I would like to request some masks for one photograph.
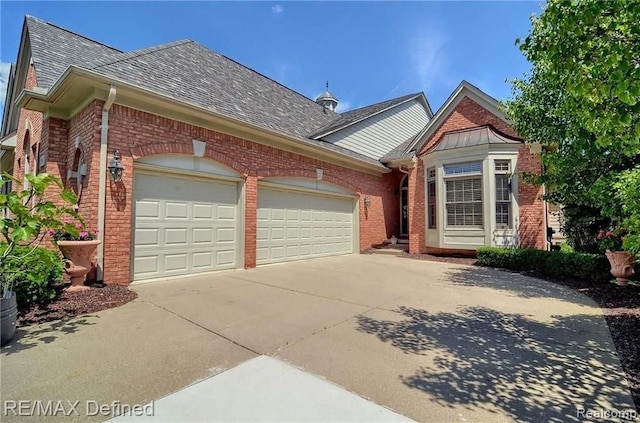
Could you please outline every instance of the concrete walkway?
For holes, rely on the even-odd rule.
[[[578,422],[602,412],[620,413],[635,410],[601,310],[585,296],[544,281],[493,270],[377,255],[358,255],[330,258],[137,285],[138,299],[127,305],[63,323],[36,326],[19,331],[17,341],[3,349],[0,357],[3,407],[1,421],[20,421],[6,403],[18,400],[80,401],[69,419],[79,421],[104,421],[111,413],[90,416],[99,404],[118,412],[118,404],[145,404],[179,391],[197,381],[217,375],[202,386],[217,386],[225,371],[262,354],[290,364],[350,392],[416,421],[507,421]],[[235,419],[221,408],[218,413],[208,410],[209,420],[243,420],[240,413]],[[341,420],[328,410],[324,420]],[[286,413],[274,420],[289,420]],[[60,415],[48,420],[60,421]]]

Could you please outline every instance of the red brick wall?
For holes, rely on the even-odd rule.
[[[527,248],[531,248],[546,249],[546,244],[545,210],[543,201],[540,198],[543,193],[542,187],[526,184],[519,178],[518,189],[519,217],[518,230],[521,246]],[[529,145],[524,145],[519,149],[518,156],[518,164],[517,173],[541,173],[541,162],[539,157],[531,153]]]
[[[444,133],[452,131],[486,125],[490,125],[498,131],[511,136],[517,137],[515,131],[504,121],[469,98],[464,98],[455,108],[449,117],[442,123],[420,151],[421,156],[440,141]],[[521,247],[545,249],[544,204],[539,198],[542,193],[542,188],[526,184],[520,178],[518,188],[518,201],[520,208],[518,224]],[[410,252],[423,252],[425,243],[424,212],[424,198],[426,194],[424,187],[424,174],[421,161],[419,182],[414,189],[410,188],[410,198],[416,196],[417,208],[409,206],[421,221],[416,227],[418,233],[410,237]],[[540,158],[530,153],[529,145],[523,144],[518,153],[518,168],[516,172],[540,173],[541,169]],[[412,197],[411,193],[417,193]]]
[[[434,145],[438,143],[444,133],[457,130],[476,127],[486,125],[491,125],[497,130],[507,135],[518,136],[515,132],[507,123],[472,100],[465,97],[455,108],[449,117],[440,126],[420,151],[418,155],[422,155]]]
[[[402,174],[395,172],[377,176],[255,143],[251,141],[172,120],[115,104],[110,111],[109,124],[109,159],[114,150],[119,149],[125,170],[122,182],[116,186],[109,179],[107,189],[104,278],[106,283],[127,284],[130,280],[133,189],[133,164],[135,159],[154,154],[181,154],[192,155],[192,139],[204,140],[207,145],[205,156],[237,171],[246,178],[245,233],[245,267],[255,267],[256,231],[257,183],[259,179],[278,176],[315,178],[317,167],[323,168],[323,180],[340,186],[360,196],[360,250],[364,250],[392,235],[398,235],[399,217],[399,185]],[[89,225],[94,225],[97,220],[100,126],[102,101],[94,101],[68,122],[68,134],[55,142],[66,147],[66,156],[51,155],[49,159],[57,162],[49,164],[64,170],[72,165],[75,136],[81,136],[89,171],[81,191],[80,210]],[[365,209],[364,202],[365,195],[371,199],[371,205]]]
[[[409,253],[414,254],[422,253],[426,250],[425,205],[425,197],[424,166],[421,159],[414,168],[410,170],[408,186],[409,230]]]
[[[29,138],[31,149],[30,169],[33,174],[41,171],[37,169],[38,163],[38,156],[41,150],[42,118],[42,113],[21,109],[19,117],[17,132],[17,138],[14,159],[13,176],[22,181],[24,176],[25,166],[24,142],[28,130],[26,121],[30,122]],[[24,89],[33,89],[37,84],[34,67],[32,65],[28,68]]]
[[[76,155],[76,138],[79,137],[80,141],[79,149],[83,159],[87,166],[87,175],[82,178],[82,184],[78,190],[77,179],[73,178],[68,181],[68,187],[76,191],[79,198],[79,212],[84,218],[88,229],[93,230],[97,225],[98,196],[100,157],[100,131],[102,102],[97,100],[92,102],[80,112],[68,121],[68,138],[60,141],[61,158],[65,169],[77,172],[79,163],[75,163]]]

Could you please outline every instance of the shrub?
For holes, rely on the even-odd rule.
[[[479,265],[484,266],[503,268],[518,271],[531,271],[543,277],[568,277],[596,281],[607,281],[611,279],[609,262],[604,255],[562,251],[548,251],[532,249],[511,249],[492,247],[480,247],[477,251],[477,260]]]
[[[35,303],[41,303],[55,299],[56,292],[54,285],[62,281],[64,265],[58,254],[41,247],[16,246],[10,255],[3,260],[0,266],[0,274],[6,284],[15,292],[18,304],[22,307]],[[0,246],[0,255],[6,250],[7,244],[3,242]]]

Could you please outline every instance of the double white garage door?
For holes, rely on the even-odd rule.
[[[134,219],[133,280],[140,280],[235,268],[242,265],[243,245],[243,222],[240,185],[236,182],[211,179],[203,179],[156,173],[136,172],[134,179]],[[325,256],[353,253],[355,236],[354,200],[350,198],[262,187],[258,190],[257,231],[257,265]]]

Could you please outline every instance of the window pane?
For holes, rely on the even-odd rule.
[[[496,201],[510,201],[510,190],[508,181],[508,177],[505,175],[496,175]]]
[[[444,168],[445,175],[453,175],[469,173],[482,173],[482,162],[474,162],[472,163],[468,163],[445,165]]]
[[[452,226],[461,226],[482,227],[483,223],[482,208],[483,208],[482,197],[482,183],[481,178],[470,178],[466,179],[446,180],[446,199],[447,225]]]
[[[427,187],[428,193],[428,228],[432,229],[436,228],[436,185],[435,181],[429,181]]]
[[[496,224],[499,226],[510,227],[510,203],[496,203]]]
[[[508,161],[496,161],[495,164],[495,170],[497,171],[501,171],[508,172],[510,169],[510,162]]]

